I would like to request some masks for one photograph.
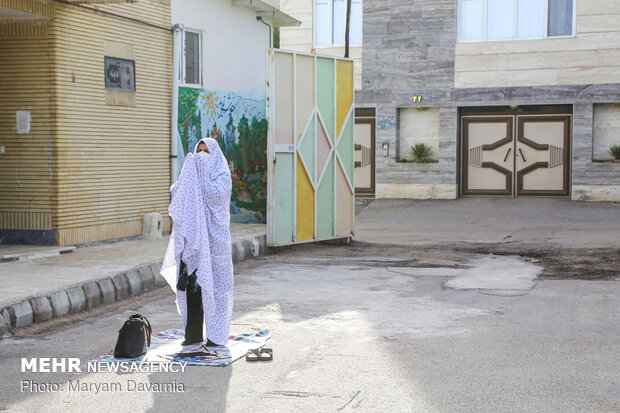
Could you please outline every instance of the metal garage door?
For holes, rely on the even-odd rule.
[[[569,196],[570,156],[570,135],[571,115],[525,115],[509,116],[499,115],[497,116],[465,116],[461,117],[462,151],[462,195],[496,195],[519,196],[524,195]]]

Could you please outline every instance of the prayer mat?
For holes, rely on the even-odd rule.
[[[160,363],[183,362],[189,365],[206,366],[227,366],[247,354],[248,350],[263,347],[271,335],[267,328],[251,334],[240,334],[230,335],[227,345],[204,348],[202,343],[185,346],[180,345],[184,339],[184,329],[168,329],[152,336],[151,344],[146,354],[137,358],[115,358],[112,351],[89,361],[96,362],[108,362],[115,363],[122,362],[145,363]]]

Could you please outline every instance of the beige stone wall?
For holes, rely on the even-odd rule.
[[[398,198],[421,199],[457,199],[457,186],[449,184],[384,184],[376,184],[376,198]]]
[[[620,76],[620,0],[583,0],[577,2],[576,36],[568,38],[550,38],[539,40],[489,41],[483,42],[457,42],[455,53],[455,87],[460,88],[584,84],[618,83]]]
[[[280,0],[280,10],[285,13],[294,17],[302,23],[296,27],[284,27],[280,28],[280,49],[307,52],[311,52],[313,45],[313,0]]]
[[[593,115],[593,151],[592,155],[594,160],[606,160],[611,159],[609,152],[610,145],[620,145],[620,103],[615,104],[595,104]]]
[[[399,150],[401,160],[408,159],[409,148],[414,145],[420,143],[427,144],[433,150],[431,158],[437,162],[439,153],[439,142],[440,120],[439,108],[400,108],[399,127]]]
[[[620,186],[606,185],[573,185],[572,190],[572,200],[581,201],[589,201],[612,202],[620,202]]]

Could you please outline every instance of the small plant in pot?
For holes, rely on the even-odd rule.
[[[620,145],[612,145],[608,150],[611,156],[614,161],[619,162],[620,160]]]
[[[428,163],[432,162],[432,150],[430,146],[424,143],[417,143],[409,148],[408,155],[411,160],[416,163]]]

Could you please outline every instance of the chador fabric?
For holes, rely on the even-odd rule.
[[[193,153],[188,153],[178,180],[171,188],[172,199],[169,208],[169,213],[173,220],[173,227],[165,257],[162,266],[161,273],[176,294],[177,309],[187,325],[187,299],[185,291],[177,291],[177,279],[181,262],[185,262],[189,275],[196,271],[197,281],[201,288],[206,332],[206,337],[217,344],[223,345],[228,342],[233,303],[233,271],[231,253],[230,228],[230,200],[232,185],[228,164],[217,142],[212,138],[200,140]],[[200,142],[205,143],[209,152],[195,153]]]

